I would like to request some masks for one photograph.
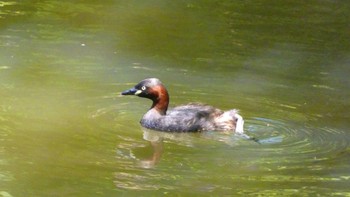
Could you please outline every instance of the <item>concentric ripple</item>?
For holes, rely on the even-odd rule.
[[[326,127],[316,127],[306,124],[288,123],[283,121],[273,120],[262,118],[255,118],[246,121],[247,128],[246,129],[249,134],[255,136],[264,147],[273,148],[277,154],[280,153],[285,154],[292,159],[299,160],[302,158],[308,158],[314,160],[324,160],[345,151],[350,144],[349,135],[344,131]]]

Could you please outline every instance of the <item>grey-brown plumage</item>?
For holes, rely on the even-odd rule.
[[[208,105],[197,103],[192,103],[185,105],[178,106],[168,110],[169,98],[168,92],[162,83],[157,78],[149,78],[142,81],[133,88],[122,93],[124,95],[135,95],[146,98],[151,99],[153,102],[151,109],[144,115],[140,122],[142,126],[151,129],[163,131],[180,132],[194,132],[212,130],[231,130],[239,133],[243,133],[243,120],[242,118],[235,109],[227,111],[223,111]]]

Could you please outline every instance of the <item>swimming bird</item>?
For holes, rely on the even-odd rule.
[[[156,78],[146,78],[132,88],[121,93],[123,95],[134,95],[152,100],[152,106],[142,118],[140,122],[143,127],[154,130],[172,132],[189,132],[212,131],[231,131],[240,134],[244,133],[243,129],[244,121],[242,117],[238,114],[238,110],[234,109],[223,111],[215,107],[199,103],[191,103],[175,107],[171,109],[168,109],[169,101],[169,94],[167,90],[160,80]]]

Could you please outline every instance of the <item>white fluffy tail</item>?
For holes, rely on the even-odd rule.
[[[234,116],[236,119],[236,125],[235,132],[239,134],[243,134],[244,133],[243,124],[244,126],[244,121],[242,117],[243,116],[240,116],[237,112]]]
[[[232,110],[226,111],[218,117],[216,119],[216,126],[221,130],[231,130],[235,129],[234,131],[239,134],[240,134],[244,133],[243,124],[244,126],[244,121],[242,117],[238,114],[238,110],[234,109]]]

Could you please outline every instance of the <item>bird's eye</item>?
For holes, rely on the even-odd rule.
[[[142,85],[141,90],[146,90],[146,88],[147,87],[143,86]]]

